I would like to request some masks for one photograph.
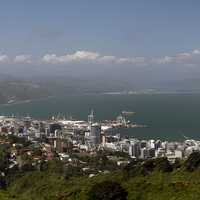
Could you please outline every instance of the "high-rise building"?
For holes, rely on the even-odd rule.
[[[147,148],[145,147],[141,149],[141,151],[140,158],[143,159],[147,159],[149,156],[149,152]]]
[[[95,123],[91,125],[90,134],[89,138],[91,143],[95,145],[100,144],[101,140],[101,128],[100,124],[96,123]]]
[[[86,135],[85,138],[86,136],[86,140],[89,144],[89,145],[93,146],[97,145],[101,143],[101,125],[97,123],[94,123],[94,112],[92,109],[91,112],[88,116],[89,131]]]
[[[132,142],[129,146],[129,155],[132,157],[138,158],[140,155],[140,146],[139,142]]]
[[[88,116],[88,122],[90,126],[94,123],[94,111],[92,109],[91,112]]]

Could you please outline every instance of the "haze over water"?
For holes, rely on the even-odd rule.
[[[147,94],[145,95],[79,95],[60,97],[38,100],[27,103],[21,103],[17,104],[0,106],[0,114],[8,115],[12,114],[19,115],[29,115],[35,118],[47,118],[58,113],[64,114],[67,116],[71,116],[75,119],[82,119],[87,120],[87,116],[91,109],[94,109],[96,120],[115,119],[123,110],[128,111],[134,111],[137,113],[132,117],[128,119],[135,122],[138,124],[143,124],[148,126],[148,128],[138,128],[122,130],[122,134],[128,135],[142,139],[156,138],[172,140],[180,140],[184,139],[183,135],[191,138],[200,139],[200,125],[199,121],[200,109],[200,94],[152,94],[154,95]]]

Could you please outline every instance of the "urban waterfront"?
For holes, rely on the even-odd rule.
[[[200,126],[199,122],[200,106],[200,94],[147,94],[143,95],[139,95],[75,95],[52,98],[40,100],[36,100],[31,102],[21,103],[10,105],[4,105],[0,106],[0,114],[3,115],[13,114],[26,116],[28,114],[33,117],[40,118],[45,118],[60,113],[66,115],[66,117],[71,116],[76,119],[87,119],[87,115],[93,108],[95,112],[96,120],[111,119],[115,119],[123,110],[136,112],[137,113],[128,119],[139,124],[143,124],[147,126],[146,128],[138,128],[124,129],[120,130],[121,134],[127,135],[142,139],[152,139],[150,138],[168,140],[183,140],[185,135],[187,138],[200,139]]]

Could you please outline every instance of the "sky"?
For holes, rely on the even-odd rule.
[[[124,66],[132,67],[137,71],[138,67],[147,67],[153,70],[162,71],[163,67],[170,69],[172,74],[174,68],[180,67],[186,73],[189,71],[200,72],[199,68],[200,60],[200,0],[150,0],[60,0],[0,0],[0,66],[9,66],[10,68],[23,65],[30,66],[50,66],[50,68],[61,66],[66,67],[75,65],[81,67],[90,65],[119,67]]]

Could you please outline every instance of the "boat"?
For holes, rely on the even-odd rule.
[[[6,103],[11,104],[15,102],[15,100],[10,100]]]
[[[135,112],[129,111],[122,111],[122,114],[127,116],[135,114]]]

